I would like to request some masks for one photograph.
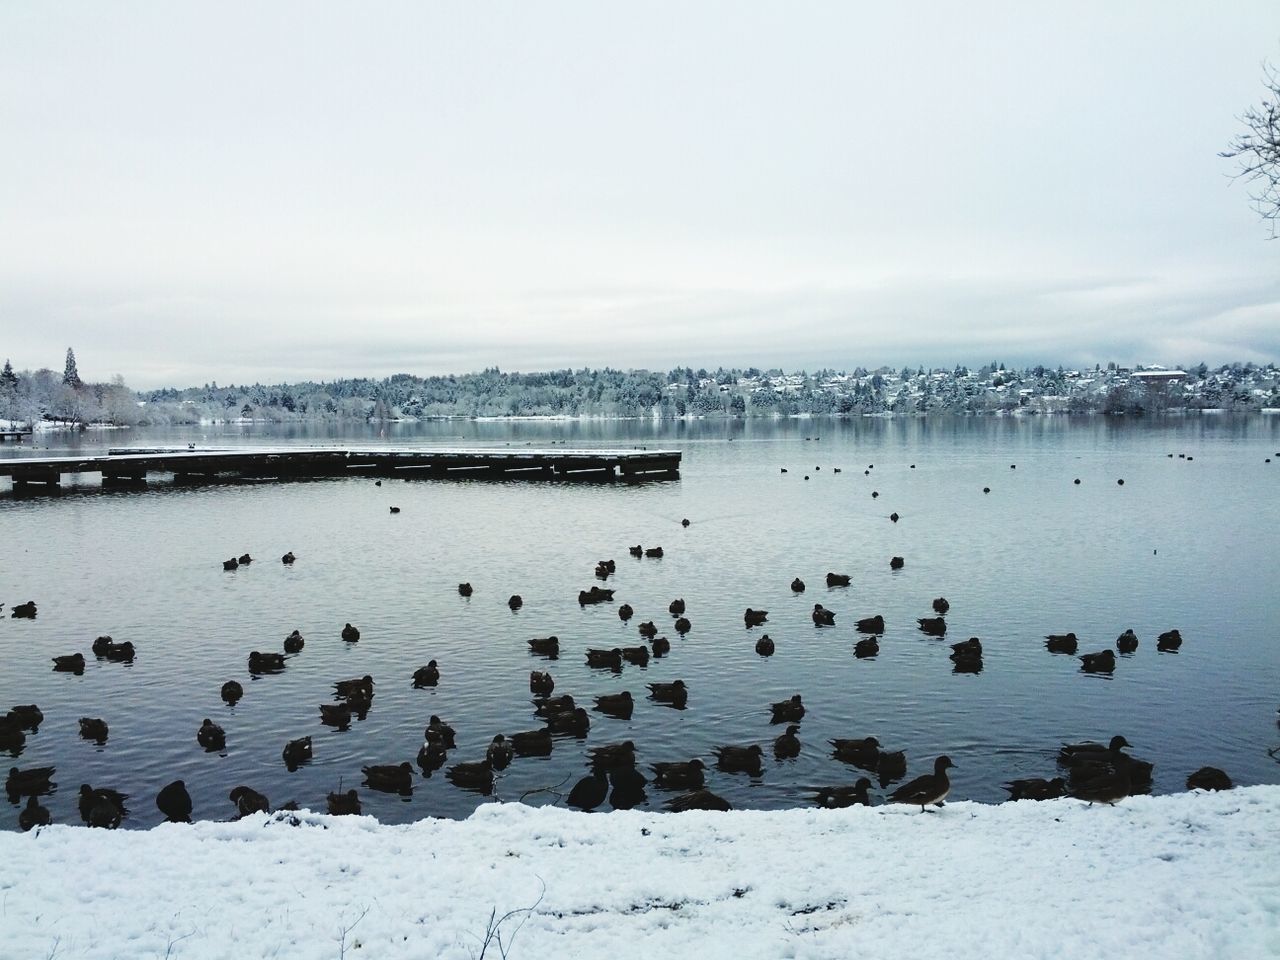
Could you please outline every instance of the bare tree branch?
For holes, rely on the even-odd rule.
[[[1267,93],[1262,103],[1249,109],[1239,118],[1247,130],[1232,139],[1227,150],[1222,152],[1221,157],[1238,160],[1239,168],[1233,177],[1251,184],[1250,200],[1261,218],[1271,223],[1271,239],[1280,237],[1280,70],[1268,64],[1263,64],[1263,83]]]

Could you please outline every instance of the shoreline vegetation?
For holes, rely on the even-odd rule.
[[[1096,364],[1093,369],[1008,368],[996,361],[978,368],[891,368],[786,372],[779,369],[673,369],[665,373],[642,370],[589,369],[507,374],[496,368],[458,376],[360,378],[292,383],[186,387],[133,392],[120,375],[100,384],[81,381],[71,352],[62,378],[49,369],[15,372],[7,360],[0,374],[0,421],[22,426],[160,426],[271,422],[409,422],[439,420],[689,420],[715,418],[874,417],[905,416],[1091,414],[1142,416],[1190,412],[1275,412],[1280,409],[1280,367],[1239,362],[1211,369],[1203,363],[1182,369]]]

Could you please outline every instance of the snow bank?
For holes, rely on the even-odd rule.
[[[56,825],[36,834],[0,833],[0,956],[8,958],[238,957],[407,958],[479,956],[490,914],[537,907],[510,917],[499,927],[509,958],[760,957],[1060,958],[1154,956],[1165,960],[1280,957],[1280,787],[1266,785],[1222,793],[1130,798],[1113,809],[1066,800],[986,806],[964,801],[931,813],[900,807],[665,815],[633,812],[590,815],[511,804],[486,804],[466,821],[428,820],[405,826],[381,826],[371,819],[297,814],[298,825],[260,815],[244,821],[111,832]],[[495,941],[484,956],[502,956]]]

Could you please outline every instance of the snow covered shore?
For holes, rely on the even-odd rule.
[[[490,915],[536,906],[501,923],[502,942],[510,958],[757,957],[1065,958],[1141,956],[1256,960],[1280,955],[1280,787],[1264,785],[1221,793],[1129,798],[1113,809],[1067,800],[992,806],[960,801],[931,814],[903,807],[663,815],[634,812],[591,815],[511,804],[487,804],[466,821],[429,820],[406,826],[382,826],[370,819],[297,814],[300,826],[261,815],[239,822],[110,832],[55,825],[36,834],[0,833],[0,958],[463,958],[480,956]],[[483,956],[503,956],[495,940]]]

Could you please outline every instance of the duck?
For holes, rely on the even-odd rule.
[[[100,718],[86,718],[79,718],[79,733],[82,738],[95,741],[101,746],[108,740],[109,730],[107,722]]]
[[[764,634],[755,642],[755,651],[758,655],[766,657],[772,656],[775,652],[775,642],[768,634]]]
[[[890,797],[891,802],[919,805],[924,812],[926,806],[931,804],[941,807],[950,790],[950,781],[946,772],[955,766],[946,755],[935,758],[933,773],[920,776],[900,787]]]
[[[952,654],[950,659],[954,660],[973,658],[981,658],[983,651],[980,638],[972,637],[967,640],[951,644]]]
[[[510,738],[512,748],[517,756],[545,756],[551,754],[554,740],[549,729],[544,729],[515,733]]]
[[[79,791],[78,804],[80,815],[86,825],[97,828],[116,829],[128,814],[127,804],[128,796],[110,788],[94,788],[87,784],[82,784]]]
[[[612,789],[609,795],[610,806],[616,810],[632,809],[646,800],[645,787],[648,781],[644,775],[633,767],[619,767],[610,770],[608,776]]]
[[[878,739],[873,736],[859,739],[853,738],[838,738],[827,740],[833,749],[832,754],[836,759],[870,771],[876,771],[879,764],[880,752]]]
[[[17,798],[24,795],[34,796],[50,793],[56,786],[51,779],[55,771],[55,767],[28,768],[24,770],[12,766],[6,779],[5,788],[11,802],[17,802]]]
[[[1072,767],[1087,763],[1110,762],[1120,755],[1122,750],[1132,746],[1123,735],[1116,735],[1105,745],[1092,741],[1064,745],[1059,750],[1057,758],[1060,765]]]
[[[18,822],[21,830],[27,832],[38,826],[46,826],[52,824],[52,817],[50,811],[38,802],[36,795],[28,795],[27,804],[19,814]]]
[[[604,563],[600,562],[594,567],[594,575],[601,580],[607,580],[610,575],[615,571]]]
[[[346,642],[351,643],[358,642],[361,636],[359,629],[347,622],[341,632],[341,639]]]
[[[1114,652],[1109,649],[1105,649],[1099,652],[1081,655],[1080,658],[1083,672],[1090,673],[1109,673],[1114,672],[1116,661]]]
[[[305,639],[296,628],[283,640],[283,648],[285,653],[294,654],[301,652],[305,644]]]
[[[894,523],[898,522],[900,518],[899,514],[896,512],[894,512],[889,515],[889,519]]]
[[[589,716],[584,708],[578,707],[570,711],[566,711],[552,715],[547,718],[547,728],[554,733],[567,733],[579,737],[585,737],[589,731],[590,723]]]
[[[621,671],[623,663],[621,649],[615,648],[607,650],[598,648],[587,648],[586,653],[586,664],[590,667],[611,669],[615,671]]]
[[[1116,640],[1116,647],[1119,652],[1123,654],[1130,654],[1136,651],[1139,644],[1139,640],[1133,630],[1130,628],[1124,631]]]
[[[684,812],[697,810],[727,812],[733,809],[731,804],[725,799],[706,789],[701,789],[671,799],[667,804],[667,808],[674,812]]]
[[[940,616],[926,618],[917,618],[919,630],[929,636],[944,637],[947,629],[945,619]]]
[[[135,648],[131,641],[125,641],[119,644],[113,643],[105,649],[103,655],[106,659],[116,662],[132,663],[136,655]]]
[[[654,782],[656,786],[677,789],[701,788],[705,781],[705,765],[702,760],[696,758],[683,762],[663,762],[651,764],[651,769],[654,773]]]
[[[834,626],[835,620],[835,612],[827,609],[820,604],[815,604],[811,616],[815,627]]]
[[[455,764],[449,768],[446,774],[451,783],[463,789],[475,791],[487,796],[492,793],[494,781],[493,770],[487,759],[479,762],[468,762]]]
[[[257,674],[281,672],[286,666],[285,655],[277,653],[264,653],[257,651],[252,651],[248,659],[248,666],[250,673]]]
[[[15,758],[23,749],[26,741],[26,734],[16,721],[10,721],[7,715],[0,718],[0,751],[10,751]]]
[[[592,586],[589,590],[579,591],[578,598],[578,602],[580,606],[591,605],[607,602],[612,602],[614,598],[614,590],[600,588],[596,586]]]
[[[239,565],[238,560],[234,557],[223,561],[223,571],[233,571],[237,569]]]
[[[352,719],[352,711],[349,703],[345,702],[337,703],[323,703],[319,705],[321,723],[327,726],[331,726],[341,730],[349,729]]]
[[[412,792],[413,780],[413,769],[411,764],[406,761],[396,765],[371,765],[361,767],[367,785],[373,790],[407,795]]]
[[[871,785],[870,778],[860,777],[853,786],[835,786],[819,788],[811,795],[819,808],[830,809],[840,809],[858,805],[870,807],[871,803],[868,792]]]
[[[413,678],[413,688],[434,687],[438,685],[440,677],[437,661],[433,659],[426,665],[421,667],[414,671]]]
[[[629,740],[624,742],[600,745],[589,749],[587,753],[589,765],[594,769],[603,769],[607,770],[619,767],[635,767],[635,743]]]
[[[621,648],[624,662],[643,667],[648,665],[651,655],[649,648],[643,645],[638,646]]]
[[[646,639],[651,639],[657,635],[658,631],[656,624],[652,621],[647,621],[638,625],[638,633]]]
[[[1005,784],[1005,789],[1009,792],[1011,801],[1026,800],[1041,801],[1059,798],[1066,794],[1066,781],[1062,778],[1045,779],[1041,778],[1025,778],[1013,780]]]
[[[882,787],[901,779],[906,774],[906,759],[904,750],[891,752],[881,751],[878,757],[875,771],[877,774]]]
[[[429,739],[424,741],[418,753],[416,760],[424,775],[429,777],[431,773],[442,767],[447,760],[447,748],[442,741]]]
[[[851,581],[850,575],[828,572],[826,575],[826,585],[829,587],[846,587],[850,585]]]
[[[288,741],[282,751],[282,758],[288,769],[293,770],[302,764],[311,760],[313,756],[312,739],[309,735],[301,738]]]
[[[509,765],[514,756],[514,749],[512,745],[503,734],[496,734],[486,751],[486,759],[494,770],[501,771]]]
[[[29,704],[25,705],[15,705],[8,711],[8,717],[19,725],[21,729],[33,732],[38,732],[39,725],[44,721],[44,714],[36,704]]]
[[[1074,655],[1078,648],[1078,639],[1073,631],[1065,634],[1045,635],[1045,648],[1052,653],[1060,653]]]
[[[892,570],[899,570],[903,568],[905,564],[904,558],[900,556],[895,556],[890,559],[889,564]]]
[[[625,623],[633,617],[634,611],[631,605],[624,603],[619,607],[617,612],[620,620]]]
[[[430,741],[437,741],[443,744],[446,748],[451,749],[455,748],[456,734],[454,728],[445,722],[437,715],[431,715],[427,726],[424,731],[424,739]]]
[[[30,601],[16,605],[11,608],[11,618],[18,619],[35,619],[38,612],[35,601]]]
[[[758,745],[743,746],[733,745],[714,747],[718,767],[725,772],[744,772],[757,777],[762,775],[762,769],[763,749]]]
[[[648,558],[661,558],[665,555],[662,546],[652,548],[646,548],[644,551],[644,556]]]
[[[855,658],[861,659],[865,659],[877,657],[880,651],[879,641],[874,635],[857,641],[854,646],[854,652]]]
[[[691,623],[686,617],[679,617],[674,622],[673,626],[677,633],[682,637],[688,633],[691,629]]]
[[[787,727],[784,733],[776,738],[773,745],[774,756],[778,759],[787,759],[797,757],[801,749],[800,741],[796,735],[801,730],[799,726],[792,724]]]
[[[595,709],[600,712],[619,719],[629,720],[633,714],[634,704],[632,696],[627,690],[617,694],[600,695],[595,698]]]
[[[950,607],[949,601],[944,597],[939,597],[932,600],[932,609],[939,615],[944,615],[949,611]]]
[[[68,655],[56,656],[52,658],[54,672],[70,672],[78,675],[83,674],[85,666],[85,660],[83,654],[79,653]]]
[[[558,657],[559,647],[558,636],[554,635],[544,638],[531,638],[527,641],[530,649],[530,653],[546,656],[553,659]]]
[[[650,694],[650,698],[656,702],[671,704],[678,707],[683,707],[687,704],[688,696],[688,690],[685,683],[681,678],[668,682],[656,682],[647,684]]]
[[[236,806],[238,814],[237,819],[249,816],[255,813],[270,813],[269,802],[266,796],[245,785],[240,785],[230,790],[229,799]]]
[[[367,674],[362,677],[336,681],[333,685],[335,696],[344,699],[361,695],[372,697],[373,693],[374,683],[372,676]]]
[[[606,771],[602,769],[594,769],[589,775],[579,780],[573,787],[568,795],[567,802],[572,807],[588,812],[603,804],[608,794],[609,784]]]
[[[530,692],[539,696],[550,696],[554,689],[555,685],[554,680],[549,673],[541,671],[531,671],[530,676]]]
[[[473,586],[468,582],[458,583],[457,590],[459,595],[465,598],[473,595]]]
[[[1187,790],[1202,789],[1200,790],[1220,791],[1233,789],[1233,784],[1229,776],[1219,768],[1209,766],[1205,766],[1191,774],[1186,781]]]
[[[197,743],[207,751],[215,752],[224,750],[226,746],[226,736],[223,728],[205,717],[197,733]]]
[[[112,646],[114,642],[110,635],[96,637],[91,646],[91,650],[96,657],[105,657],[107,652]]]
[[[560,696],[532,701],[535,715],[546,718],[567,711],[571,712],[577,707],[572,694],[564,694]]]
[[[242,566],[250,565],[253,561],[252,557],[247,553],[238,556],[238,564]]]
[[[748,606],[744,614],[744,624],[748,628],[766,623],[768,616],[768,612],[764,610],[754,610]]]
[[[296,558],[295,554],[291,551],[290,551],[281,556],[281,562],[285,565],[291,565],[295,562]]]
[[[346,815],[362,815],[362,806],[357,791],[352,788],[344,793],[332,792],[328,793],[326,799],[328,813],[335,816]]]
[[[159,791],[155,799],[156,807],[164,816],[167,822],[180,823],[190,823],[193,806],[192,800],[186,788],[183,780],[179,779],[168,784]]]
[[[797,577],[792,580],[790,587],[794,593],[803,593],[806,589],[806,585],[804,581],[798,577]]]
[[[634,557],[642,557],[645,549],[640,545],[636,545],[628,548],[629,554]]]
[[[616,572],[616,563],[612,558],[607,560],[601,560],[597,562],[597,566],[606,570],[611,574]]]
[[[862,633],[879,635],[885,633],[885,622],[882,615],[877,614],[873,616],[860,619],[856,621],[855,628],[858,632]]]
[[[507,604],[510,610],[517,611],[523,607],[523,598],[518,594],[513,594],[508,599]]]
[[[681,523],[682,527],[687,528],[691,525],[691,521],[687,518],[682,518]]]
[[[805,710],[800,694],[795,694],[789,699],[771,704],[771,723],[792,722],[801,720],[805,714]]]
[[[1074,778],[1069,791],[1071,796],[1089,803],[1102,803],[1113,805],[1131,794],[1132,786],[1130,767],[1124,755],[1118,755],[1122,758],[1105,771],[1101,771],[1087,780],[1078,782]]]
[[[669,639],[665,637],[653,637],[650,641],[652,648],[654,657],[660,657],[664,656],[670,652],[671,648]]]
[[[1175,629],[1160,634],[1157,639],[1157,650],[1160,652],[1168,652],[1177,651],[1180,647],[1182,643],[1182,638],[1179,630]]]

